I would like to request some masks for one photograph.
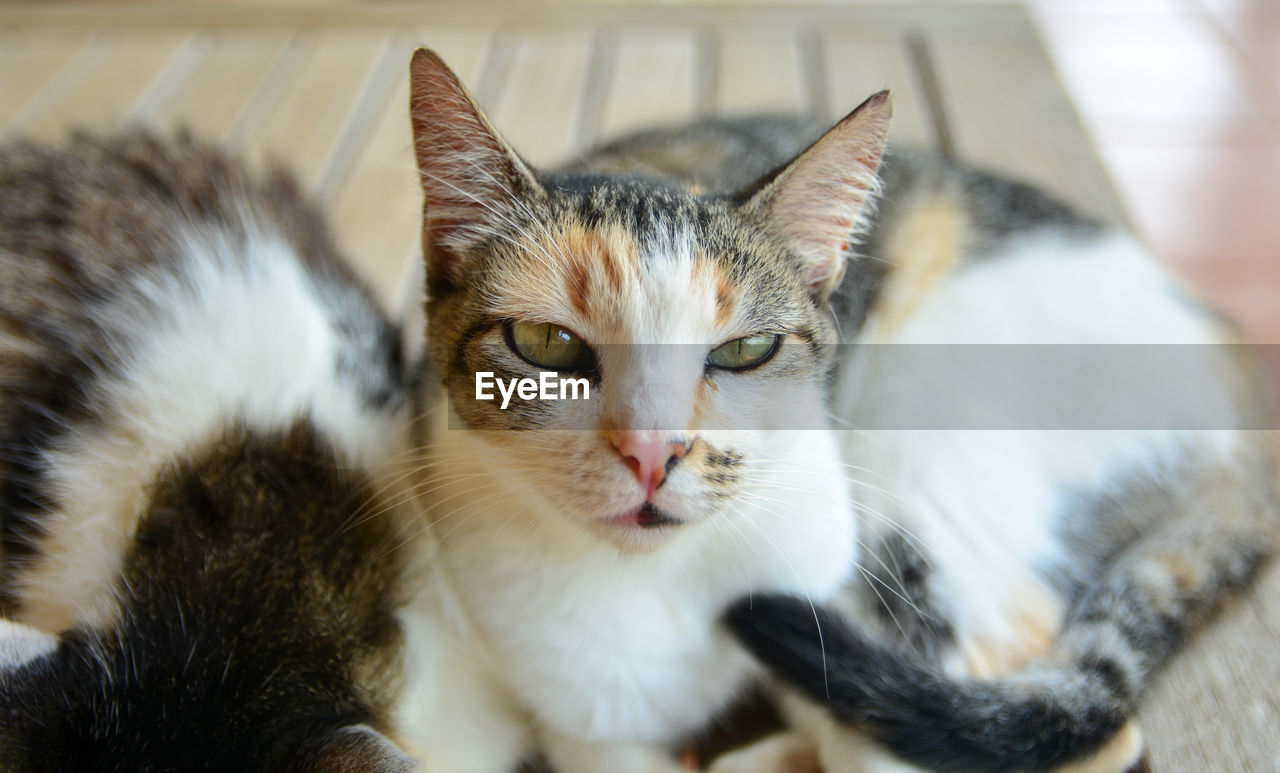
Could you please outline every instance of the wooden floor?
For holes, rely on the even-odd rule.
[[[534,164],[556,162],[602,137],[646,123],[683,120],[699,113],[797,109],[837,117],[880,88],[893,87],[896,97],[895,135],[901,140],[947,148],[963,158],[1032,178],[1106,217],[1123,219],[1118,202],[1020,7],[973,7],[926,14],[902,4],[853,8],[713,11],[563,9],[531,13],[432,6],[430,10],[381,5],[272,12],[238,8],[135,10],[130,7],[0,6],[0,131],[53,139],[75,126],[101,128],[134,121],[160,127],[184,125],[262,158],[277,157],[292,165],[332,212],[343,244],[387,299],[397,298],[416,244],[419,206],[409,142],[407,61],[413,46],[434,47],[471,88],[499,128]]]
[[[0,133],[58,139],[74,126],[101,129],[133,122],[164,128],[182,125],[262,159],[277,158],[292,166],[331,212],[343,246],[387,301],[400,309],[411,299],[420,209],[407,118],[407,62],[414,46],[432,46],[455,68],[512,143],[535,163],[553,163],[606,136],[635,126],[714,112],[801,110],[837,117],[880,88],[893,87],[896,97],[895,138],[940,148],[960,158],[1037,182],[1106,220],[1128,220],[1020,5],[933,4],[927,12],[909,3],[804,8],[632,9],[601,7],[528,10],[528,5],[466,7],[385,2],[271,11],[232,3],[223,7],[0,4]],[[1265,594],[1237,607],[1160,685],[1145,718],[1155,771],[1280,770],[1280,746],[1272,727],[1279,712],[1280,657],[1275,656],[1277,573],[1271,573]]]

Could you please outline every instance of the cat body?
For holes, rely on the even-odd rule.
[[[673,770],[669,748],[740,689],[755,669],[698,620],[726,594],[739,593],[728,627],[792,692],[785,702],[807,736],[721,760],[725,770],[786,769],[814,751],[827,770],[1127,769],[1141,751],[1141,733],[1130,723],[1145,685],[1230,590],[1242,587],[1276,546],[1276,455],[1267,411],[1247,357],[1230,348],[1231,329],[1185,293],[1132,239],[1104,228],[1033,188],[957,167],[927,154],[891,151],[877,182],[887,111],[878,96],[829,131],[802,119],[713,120],[622,138],[548,174],[533,172],[506,146],[440,62],[420,53],[414,64],[413,117],[425,192],[429,337],[445,394],[435,421],[436,487],[426,506],[466,606],[475,605],[498,668],[532,716],[556,770]],[[501,417],[470,398],[468,378],[480,368],[523,374],[549,351],[555,367],[616,390],[595,413],[545,405]],[[808,370],[806,387],[771,380],[770,364],[723,374],[714,368],[719,345],[785,329],[776,316],[799,306],[823,322],[808,340],[826,351],[842,336],[850,345]],[[687,458],[699,440],[740,457],[747,479],[719,508],[690,519],[682,493],[698,491]],[[1077,371],[1052,365],[1055,345],[1120,358]],[[717,435],[715,397],[729,388],[752,405]],[[1170,344],[1179,367],[1128,370],[1129,360]],[[826,405],[828,365],[838,368],[830,406],[840,432],[794,406]],[[660,360],[662,345],[710,350],[705,362]],[[808,297],[759,277],[795,272]],[[717,327],[717,304],[757,314]],[[552,338],[580,358],[560,368]],[[826,569],[840,565],[846,578],[838,594]],[[802,443],[769,443],[801,426]],[[834,501],[847,486],[856,517]],[[522,348],[529,327],[538,340],[535,357]],[[624,497],[632,473],[646,497]],[[963,356],[992,356],[984,371]],[[845,534],[858,550],[832,549]]]
[[[560,772],[679,770],[672,751],[759,680],[763,672],[714,622],[727,603],[756,589],[787,591],[820,601],[833,595],[849,574],[857,540],[834,435],[826,427],[826,382],[836,330],[823,300],[840,276],[837,260],[873,180],[875,158],[853,159],[828,233],[810,234],[799,221],[822,152],[796,172],[796,184],[764,188],[747,201],[700,197],[671,182],[574,170],[535,173],[502,143],[441,61],[422,51],[415,57],[413,114],[426,200],[428,346],[439,380],[423,502],[439,543],[439,556],[503,683],[535,723],[531,740]],[[590,380],[592,400],[500,404],[474,399],[477,372],[538,379],[539,369]],[[888,106],[881,95],[846,123],[841,133],[882,142]],[[793,222],[799,231],[788,246],[761,221]],[[841,139],[824,152],[843,156],[848,143]]]
[[[4,621],[0,631],[0,752],[6,770],[411,770],[415,764],[394,742],[393,708],[404,689],[402,611],[411,568],[404,558],[402,526],[379,481],[389,459],[402,451],[409,406],[398,331],[339,259],[318,214],[284,174],[257,180],[226,157],[184,136],[166,143],[141,133],[104,139],[79,134],[62,148],[12,142],[0,150],[0,346]]]
[[[561,773],[675,773],[675,748],[757,681],[777,676],[796,734],[721,760],[716,770],[780,770],[815,755],[828,770],[1051,769],[1095,754],[1096,771],[1123,768],[1141,743],[1129,719],[1148,679],[1228,589],[1241,586],[1274,545],[1275,467],[1270,437],[1234,428],[1268,425],[1245,368],[1210,345],[1230,334],[1132,245],[1034,191],[913,154],[892,154],[877,179],[890,110],[879,94],[830,130],[789,118],[709,122],[633,136],[550,172],[534,172],[504,143],[437,57],[420,51],[412,64],[414,137],[425,193],[429,375],[415,396],[399,359],[398,334],[336,257],[315,214],[280,177],[258,186],[223,158],[188,142],[80,140],[60,152],[21,145],[0,154],[0,358],[0,500],[3,504],[0,748],[19,770],[116,764],[118,769],[268,768],[505,771],[536,749]],[[908,345],[1175,342],[1204,345],[1198,396],[1219,430],[1075,430],[1076,409],[1108,405],[1104,383],[1075,382],[1053,411],[1000,431],[902,424],[924,406],[974,406],[938,362],[900,359]],[[484,401],[475,392],[481,371],[507,380],[549,372],[590,382],[592,399]],[[410,439],[413,399],[423,400],[429,434]]]
[[[1141,734],[1128,721],[1151,679],[1225,597],[1245,585],[1276,547],[1280,493],[1273,421],[1254,365],[1236,345],[1230,325],[1191,297],[1132,238],[1097,226],[1037,191],[915,155],[889,153],[880,216],[861,250],[888,265],[869,302],[864,288],[851,288],[854,351],[842,364],[833,404],[837,414],[863,430],[846,434],[841,450],[862,484],[854,487],[868,551],[860,558],[866,576],[845,611],[859,622],[855,630],[828,616],[821,642],[807,604],[746,601],[731,614],[732,624],[767,661],[810,698],[865,735],[825,727],[824,761],[830,770],[862,770],[859,759],[875,759],[867,735],[929,770],[1042,770],[1095,754],[1093,770],[1124,770],[1141,753]],[[959,708],[941,716],[929,708],[940,704]]]

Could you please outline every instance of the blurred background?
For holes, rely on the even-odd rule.
[[[385,299],[401,308],[411,301],[420,204],[409,137],[407,61],[414,46],[431,45],[451,64],[515,146],[535,163],[553,163],[602,138],[635,126],[717,112],[796,109],[836,118],[885,85],[896,91],[895,137],[1040,184],[1104,220],[1134,227],[1169,265],[1241,324],[1247,341],[1280,344],[1280,0],[907,0],[796,2],[789,0],[412,2],[408,0],[0,1],[0,133],[58,139],[74,126],[101,129],[127,123],[183,127],[241,149],[259,162],[274,158],[289,163],[330,212],[341,242]],[[1280,770],[1280,745],[1273,723],[1280,710],[1276,613],[1256,598],[1232,608],[1230,621],[1197,640],[1196,653],[1161,684],[1145,717],[1155,770]]]
[[[906,0],[800,3],[781,0],[682,2],[619,0],[569,4],[517,0],[444,3],[368,0],[0,2],[0,127],[7,133],[54,137],[74,125],[101,127],[125,121],[191,126],[195,131],[293,164],[332,209],[344,242],[388,297],[396,295],[416,239],[404,72],[408,51],[417,44],[433,45],[453,65],[519,149],[537,162],[552,162],[601,137],[640,124],[709,112],[760,109],[806,110],[837,117],[886,84],[897,91],[897,139],[938,146],[960,158],[1033,179],[1108,220],[1131,223],[1177,271],[1241,322],[1249,340],[1280,343],[1280,25],[1277,0],[1028,0],[1000,3]]]

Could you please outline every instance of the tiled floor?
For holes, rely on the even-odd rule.
[[[1027,0],[1050,54],[1136,226],[1158,251],[1205,295],[1239,319],[1250,341],[1280,344],[1280,3],[1275,0]]]

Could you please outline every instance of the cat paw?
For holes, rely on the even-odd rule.
[[[719,757],[708,769],[708,773],[823,773],[818,759],[817,750],[811,740],[802,733],[788,732],[773,735],[753,744]]]

